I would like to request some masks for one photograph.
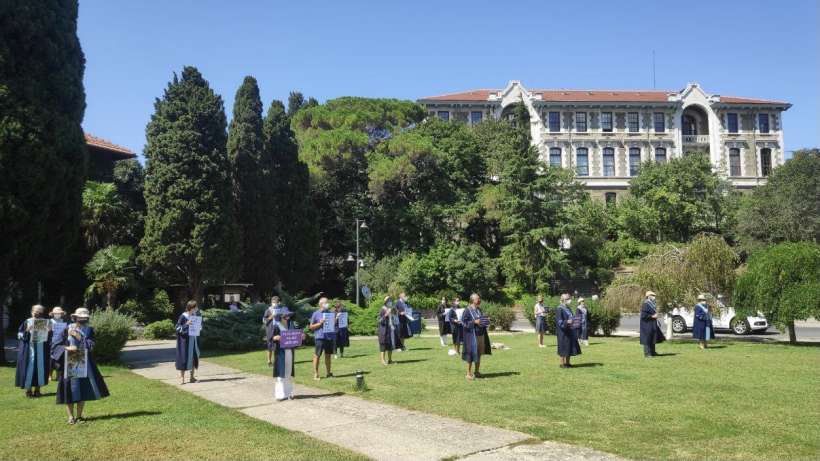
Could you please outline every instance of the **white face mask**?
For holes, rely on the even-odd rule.
[[[56,320],[58,320],[62,319],[62,314],[53,314],[53,318]]]

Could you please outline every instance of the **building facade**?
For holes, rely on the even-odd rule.
[[[630,178],[638,174],[641,163],[648,161],[662,162],[694,152],[706,153],[716,170],[739,189],[748,189],[762,183],[774,168],[784,163],[782,112],[791,107],[787,102],[707,94],[697,83],[688,84],[682,91],[556,90],[528,90],[518,81],[512,81],[502,90],[486,89],[421,98],[417,101],[428,110],[429,115],[476,125],[486,118],[506,118],[514,103],[523,103],[530,115],[532,141],[544,163],[571,169],[592,195],[613,203],[628,190]]]

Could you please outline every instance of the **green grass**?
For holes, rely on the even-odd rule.
[[[724,460],[799,460],[820,458],[820,347],[754,343],[742,341],[717,341],[711,349],[702,352],[691,341],[675,341],[658,345],[659,353],[675,354],[644,360],[637,338],[593,338],[581,357],[574,358],[573,363],[582,366],[568,370],[559,369],[554,337],[547,337],[545,350],[536,348],[533,334],[494,337],[511,348],[486,357],[481,368],[487,378],[467,383],[461,358],[449,357],[436,339],[412,339],[407,352],[394,354],[397,364],[385,368],[379,364],[376,340],[353,341],[346,358],[334,362],[334,373],[338,378],[313,382],[308,349],[297,352],[297,382],[334,391],[351,392],[354,370],[365,369],[368,390],[360,396],[413,409],[524,432],[538,438],[582,445],[636,459]],[[270,374],[262,351],[239,354],[225,354],[209,357],[210,361],[255,373]]]
[[[56,383],[51,383],[42,390],[47,396],[37,399],[25,399],[22,390],[13,388],[14,368],[1,367],[0,378],[6,387],[0,395],[1,416],[0,424],[0,459],[145,460],[251,460],[367,459],[362,456],[333,445],[256,420],[237,411],[219,406],[167,385],[138,376],[123,368],[101,367],[112,397],[86,404],[85,415],[89,422],[72,426],[68,425],[64,406],[55,404]]]

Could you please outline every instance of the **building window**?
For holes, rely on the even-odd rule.
[[[769,114],[765,113],[759,113],[758,116],[758,127],[760,133],[769,133],[770,128],[769,123]]]
[[[601,127],[603,132],[613,132],[613,116],[612,112],[601,112]]]
[[[738,133],[739,129],[738,120],[738,113],[727,113],[727,128],[729,133]]]
[[[729,153],[729,160],[730,176],[741,176],[741,169],[740,160],[741,160],[739,148],[730,148]]]
[[[615,176],[615,153],[614,148],[610,147],[605,147],[603,150],[603,176],[608,177]]]
[[[549,131],[552,132],[560,132],[560,113],[556,111],[552,111],[548,113],[548,117]]]
[[[439,111],[438,110],[437,115],[441,120],[445,121],[449,121],[450,114],[449,111]]]
[[[657,112],[653,114],[654,130],[657,133],[665,133],[665,114]]]
[[[640,148],[634,147],[629,149],[629,170],[630,176],[637,176],[639,172],[641,159],[641,153]]]
[[[589,171],[588,152],[587,148],[576,148],[576,172],[578,176],[589,176]]]
[[[470,121],[472,125],[474,125],[478,124],[482,121],[483,115],[484,114],[480,111],[471,111],[470,114]]]
[[[575,128],[577,132],[587,132],[587,113],[583,112],[575,112]]]
[[[549,155],[549,162],[551,167],[562,167],[562,157],[561,148],[552,147],[554,148],[550,148]]]
[[[664,148],[659,147],[655,149],[655,162],[661,164],[665,164],[667,161],[667,156],[666,149]]]
[[[627,116],[628,132],[639,132],[639,116],[638,112],[628,112]]]
[[[617,194],[614,192],[609,192],[605,193],[605,202],[608,207],[617,205],[616,204],[617,198]]]
[[[765,177],[770,175],[772,170],[772,164],[771,149],[765,148],[760,151],[761,174]]]

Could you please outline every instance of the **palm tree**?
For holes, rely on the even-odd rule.
[[[133,263],[134,251],[132,247],[111,245],[96,252],[92,258],[85,266],[85,273],[92,282],[85,292],[88,298],[95,292],[106,295],[108,309],[112,308],[116,291],[130,283],[134,267]]]
[[[122,217],[125,212],[125,206],[117,192],[116,186],[112,183],[106,183],[91,181],[87,181],[82,195],[82,213],[81,222],[82,236],[86,247],[92,252],[109,244],[112,236],[116,234],[117,229],[121,224]]]

